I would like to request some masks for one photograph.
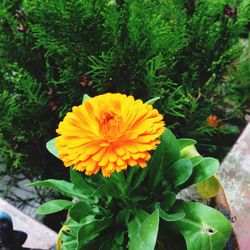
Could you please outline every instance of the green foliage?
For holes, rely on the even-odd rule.
[[[204,198],[208,199],[216,196],[219,191],[221,187],[221,185],[217,177],[215,176],[213,176],[208,179],[203,181],[196,184],[196,189],[199,194]]]
[[[176,229],[182,234],[186,241],[187,249],[193,249],[216,250],[223,249],[229,237],[231,232],[231,228],[230,224],[221,213],[216,210],[199,203],[190,202],[188,203],[180,202],[175,205],[176,206],[172,209],[177,212],[185,212],[185,217],[178,221],[171,223]],[[192,232],[190,235],[190,231]]]
[[[250,55],[250,45],[249,47],[250,41],[250,37],[249,35],[248,39],[242,40],[242,43],[244,43],[246,47],[245,46],[244,52],[238,60],[228,69],[229,73],[225,80],[229,85],[230,83],[230,90],[231,99],[233,99],[236,104],[234,105],[238,105],[241,109],[246,110],[249,114],[250,94],[249,96],[250,90],[250,59],[249,61]],[[250,12],[250,6],[249,8],[249,14]]]
[[[154,249],[156,242],[158,232],[159,224],[159,210],[156,209],[151,215],[149,215],[145,212],[141,213],[141,216],[135,215],[135,219],[131,221],[128,225],[128,233],[130,240],[128,244],[128,248],[131,250],[149,250]]]
[[[185,159],[180,159],[173,164],[167,169],[166,173],[168,181],[175,187],[176,187],[186,182],[186,181],[191,175],[193,166],[191,160],[184,158]]]
[[[47,214],[54,213],[58,212],[62,210],[71,208],[73,205],[74,204],[70,201],[65,200],[61,200],[57,199],[59,200],[53,200],[46,203],[45,203],[37,209],[37,213],[40,214]]]
[[[42,107],[46,99],[46,93],[42,91],[42,86],[28,74],[28,72],[19,68],[17,64],[10,65],[6,62],[5,70],[1,69],[1,73],[3,73],[0,88],[0,101],[1,109],[0,114],[1,118],[0,125],[0,135],[1,159],[7,164],[12,167],[16,167],[20,168],[24,171],[31,166],[42,166],[40,171],[41,175],[46,169],[44,166],[44,158],[47,153],[41,153],[45,150],[41,148],[41,142],[48,139],[46,135],[51,128],[53,120],[47,121],[44,119],[49,117],[49,113],[46,107]],[[44,120],[42,124],[39,121]]]
[[[66,181],[62,180],[61,180],[47,179],[49,180],[33,182],[27,186],[33,187],[34,186],[39,186],[51,188],[55,189],[58,193],[59,192],[65,196],[72,198],[72,197],[77,198],[81,198],[83,195],[80,194],[79,191],[74,188],[74,185]]]
[[[173,134],[167,128],[163,134],[161,138],[162,142],[156,149],[157,153],[154,154],[149,162],[148,166],[149,168],[149,172],[154,173],[155,173],[155,178],[148,181],[152,182],[152,188],[156,188],[161,184],[161,180],[163,172],[167,164],[169,166],[178,159],[179,159],[180,155],[179,144],[177,140]]]
[[[131,250],[144,249],[150,250],[159,249],[168,249],[173,246],[178,247],[176,237],[184,236],[185,244],[177,250],[194,250],[198,245],[198,249],[216,250],[223,249],[231,232],[231,227],[229,222],[219,211],[196,202],[190,202],[176,201],[176,195],[185,187],[208,179],[215,174],[218,168],[218,161],[212,158],[203,158],[198,162],[180,156],[180,146],[184,149],[183,142],[189,147],[195,141],[188,139],[177,140],[170,130],[166,130],[161,139],[161,143],[153,154],[152,159],[146,171],[138,167],[131,167],[127,170],[119,173],[114,173],[110,178],[106,178],[101,175],[86,176],[71,169],[71,183],[57,180],[50,180],[32,183],[32,186],[46,186],[52,188],[69,197],[74,198],[73,204],[66,201],[52,201],[41,206],[38,210],[47,213],[55,212],[64,209],[68,209],[69,217],[64,224],[69,230],[63,231],[62,240],[62,249],[72,250],[79,249],[127,249]],[[165,153],[168,157],[162,160]]]

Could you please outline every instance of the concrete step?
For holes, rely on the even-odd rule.
[[[233,225],[241,250],[250,250],[250,231],[249,233],[250,225],[249,227],[250,221],[250,122],[248,124],[229,153],[224,160],[221,165],[218,175],[224,188],[226,195],[228,201],[230,206],[232,216],[232,220],[235,221]]]

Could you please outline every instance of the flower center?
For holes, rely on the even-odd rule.
[[[116,114],[114,112],[110,111],[108,112],[106,111],[101,114],[99,123],[100,125],[100,129],[103,135],[113,138],[115,138],[116,137],[118,132],[119,132],[119,126],[121,118]]]

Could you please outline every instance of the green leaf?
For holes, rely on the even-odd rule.
[[[117,245],[121,246],[123,243],[125,236],[125,231],[119,230],[117,230],[115,234],[115,241]]]
[[[93,196],[100,196],[115,197],[119,197],[119,192],[116,185],[114,183],[110,182],[107,182],[103,184],[96,189],[92,195]]]
[[[149,170],[149,167],[143,168],[137,167],[140,168],[136,170],[138,170],[135,174],[135,178],[133,178],[133,182],[131,186],[132,186],[131,191],[131,192],[139,187],[144,180]]]
[[[115,219],[115,220],[118,225],[121,224],[127,224],[129,219],[130,214],[130,210],[127,208],[123,208],[125,209],[120,210],[117,215]]]
[[[78,241],[77,248],[79,250],[84,249],[83,246],[85,245],[96,238],[100,233],[102,230],[110,226],[113,220],[112,221],[112,216],[108,217],[105,217],[101,219],[96,219],[91,221],[91,222],[83,224],[79,230],[77,236],[77,243]]]
[[[136,223],[133,221],[130,222],[128,226],[129,236],[129,242],[128,244],[129,250],[154,250],[154,249],[156,242],[159,226],[159,209],[155,210],[153,214],[145,216],[144,220],[139,219],[138,218]]]
[[[208,179],[200,182],[196,184],[196,189],[197,191],[201,196],[202,197],[206,199],[209,199],[216,196],[219,191],[221,187],[221,185],[217,177],[215,176],[213,176]]]
[[[182,139],[178,139],[178,141],[180,149],[181,150],[186,147],[192,145],[194,145],[198,142],[192,139],[184,138],[180,138]]]
[[[116,244],[115,239],[115,235],[113,234],[109,234],[103,241],[102,239],[102,243],[96,248],[94,249],[103,250],[122,250],[124,249],[120,247]],[[94,250],[92,249],[94,248],[90,249],[88,250]]]
[[[71,209],[70,208],[69,214],[72,219],[78,222],[82,222],[80,221],[85,217],[89,215],[94,215],[95,213],[88,203],[84,201],[80,201],[80,202],[75,203]]]
[[[185,213],[179,213],[169,214],[165,212],[162,210],[160,210],[160,217],[164,220],[169,222],[170,221],[176,221],[180,220],[185,217]]]
[[[36,211],[38,214],[42,214],[42,215],[55,213],[66,209],[70,209],[73,205],[73,203],[72,202],[67,200],[57,199],[58,200],[53,200],[45,203],[40,206]]]
[[[195,157],[200,156],[200,155],[196,149],[197,148],[193,145],[191,145],[184,147],[180,152],[180,157],[182,158],[186,158],[191,159]]]
[[[82,103],[83,105],[86,101],[86,100],[91,98],[88,94],[84,94],[83,96]]]
[[[56,138],[54,138],[52,139],[46,143],[46,147],[48,151],[56,157],[59,158],[59,155],[57,150],[55,146],[56,140]]]
[[[214,250],[223,249],[231,233],[231,226],[228,220],[218,211],[212,208],[199,203],[191,202],[187,203],[181,202],[176,203],[175,212],[184,212],[186,216],[182,219],[178,221],[173,222],[169,222],[176,230],[182,234],[185,239],[187,247],[187,250],[201,249],[204,250]]]
[[[51,188],[57,191],[63,195],[72,198],[85,198],[85,197],[75,190],[73,184],[63,180],[48,179],[48,180],[34,182],[27,185],[30,187],[40,186],[47,187]]]
[[[167,179],[168,179],[170,184],[174,185],[175,187],[182,184],[190,177],[192,173],[193,167],[191,160],[187,159],[181,159],[177,161],[167,170],[166,175]]]
[[[193,167],[197,166],[203,159],[203,157],[201,156],[197,156],[195,157],[191,158],[193,159],[189,159],[192,161]]]
[[[180,153],[178,141],[171,131],[167,129],[166,129],[162,136],[160,137],[161,141],[148,164],[147,168],[149,168],[149,177],[150,175],[149,181],[151,188],[151,189],[155,189],[159,186],[160,186],[165,176],[164,174],[166,169],[174,162],[179,159],[180,155]]]
[[[66,241],[64,239],[64,242],[62,246],[62,249],[60,250],[75,250],[77,246],[77,243],[75,239]]]
[[[136,212],[135,216],[134,214],[134,219],[129,222],[128,225],[128,234],[129,238],[133,238],[134,235],[137,234],[142,224],[149,215],[147,212],[141,209],[138,209]]]
[[[73,220],[74,219],[69,218],[64,224],[62,229],[60,231],[62,232],[61,237],[61,239],[63,243],[61,247],[62,248],[59,248],[57,249],[64,250],[76,250],[77,248],[77,234],[81,225]],[[59,246],[60,247],[60,243],[58,241],[57,246]]]
[[[161,202],[161,206],[164,211],[167,211],[171,209],[171,208],[174,204],[176,200],[176,194],[172,192],[168,191],[164,191],[162,194],[163,201]]]
[[[75,237],[76,239],[80,226],[81,228],[82,224],[80,224],[71,218],[70,218],[63,224],[70,230],[65,231],[69,234]]]
[[[174,162],[179,159],[180,155],[179,143],[174,134],[168,129],[167,128],[161,137],[161,141],[162,141],[160,145],[163,144],[164,146],[163,150],[164,156],[163,163],[165,163],[167,167],[168,166],[169,166]]]
[[[77,243],[75,238],[64,233],[63,233],[62,237],[63,245],[62,243],[62,248],[59,250],[75,250],[77,246]]]
[[[197,183],[201,181],[206,180],[213,176],[215,174],[219,167],[219,161],[216,159],[209,157],[205,157],[207,158],[203,158],[203,159],[198,165],[193,168],[193,172],[191,178],[192,184]]]
[[[161,98],[159,97],[155,97],[151,99],[150,98],[147,102],[146,100],[146,104],[148,104],[152,105]]]
[[[115,193],[114,195],[116,196],[120,194],[121,195],[119,196],[126,195],[127,191],[127,188],[128,186],[125,179],[124,172],[122,171],[118,173],[117,172],[113,173],[111,177],[109,178],[109,182],[113,183],[115,185],[114,190],[115,188]]]
[[[163,220],[168,221],[176,221],[184,218],[185,217],[185,213],[181,212],[179,213],[169,214],[162,210],[160,206],[160,203],[156,203],[155,208],[159,210],[159,215]]]
[[[101,233],[93,240],[92,240],[86,244],[84,244],[84,248],[81,249],[85,250],[122,250],[122,248],[118,248],[115,240],[115,236],[114,231],[109,230],[109,232]],[[117,229],[115,231],[117,232],[118,232]]]
[[[79,193],[82,193],[82,195],[88,196],[92,194],[94,192],[94,188],[92,187],[85,181],[82,173],[74,170],[73,168],[70,168],[70,179],[73,184],[75,188],[75,189],[79,191]]]
[[[134,166],[134,167],[128,169],[125,173],[126,177],[125,180],[128,186],[129,186],[133,185],[131,184],[134,183],[133,179],[135,175],[137,175],[138,170],[144,170],[142,169],[138,166]],[[146,169],[148,168],[143,168]]]

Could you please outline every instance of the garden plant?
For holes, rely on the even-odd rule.
[[[39,186],[52,188],[69,198],[49,201],[38,208],[38,214],[49,214],[68,209],[68,216],[59,234],[57,248],[66,250],[107,249],[151,250],[156,249],[181,249],[223,250],[231,233],[231,226],[226,217],[216,210],[198,202],[186,202],[176,199],[177,194],[182,190],[193,184],[197,184],[197,190],[207,198],[215,196],[217,192],[218,180],[214,175],[219,166],[218,160],[210,157],[202,157],[195,148],[196,141],[188,138],[177,139],[164,123],[162,115],[152,106],[159,98],[152,99],[145,103],[131,96],[108,93],[91,98],[85,95],[82,104],[71,109],[60,123],[57,130],[58,136],[47,143],[48,150],[55,156],[61,159],[70,172],[70,181],[50,179],[33,183],[29,186]]]

